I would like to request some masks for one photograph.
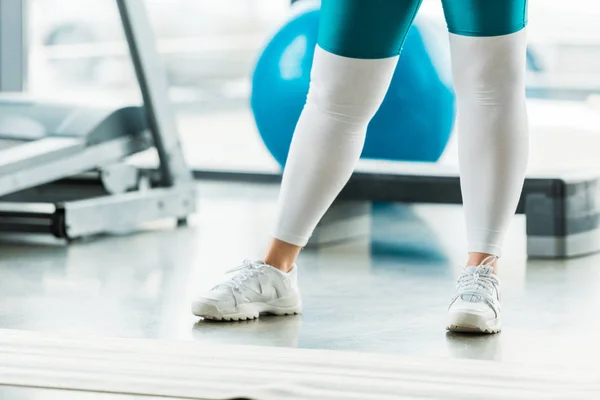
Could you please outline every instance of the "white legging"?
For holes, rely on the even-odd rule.
[[[458,108],[459,160],[463,201],[466,217],[468,251],[500,255],[505,233],[516,209],[523,183],[528,154],[528,129],[525,94],[526,33],[525,29],[508,35],[489,37],[473,37],[450,34],[453,76]],[[357,59],[338,56],[316,47],[310,88],[305,107],[296,127],[283,177],[278,206],[275,238],[301,247],[305,246],[317,224],[349,179],[360,156],[364,144],[367,126],[382,102],[390,83],[398,57],[379,59]]]

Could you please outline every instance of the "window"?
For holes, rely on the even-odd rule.
[[[171,87],[169,95],[176,109],[187,157],[195,168],[273,171],[278,168],[260,141],[249,106],[250,78],[254,64],[261,49],[275,29],[283,23],[289,13],[290,0],[147,0],[146,4],[158,40],[157,45],[165,65]],[[34,94],[55,97],[125,99],[140,101],[115,2],[107,0],[32,0],[29,12],[30,29],[29,90]],[[536,126],[540,100],[552,102],[567,100],[582,104],[600,92],[600,29],[596,23],[600,18],[600,4],[595,0],[572,0],[568,2],[541,0],[530,0],[528,36],[528,94],[532,100],[531,123]],[[440,0],[425,0],[421,11],[443,24]],[[581,106],[570,104],[563,108],[563,119],[579,125],[578,118],[568,117],[569,111]],[[599,121],[589,116],[595,111],[586,111],[586,121]]]

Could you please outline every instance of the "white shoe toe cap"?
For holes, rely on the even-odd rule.
[[[459,298],[450,306],[449,311],[451,313],[465,313],[481,315],[486,317],[493,318],[495,317],[495,313],[493,309],[485,301],[471,302],[465,301]]]

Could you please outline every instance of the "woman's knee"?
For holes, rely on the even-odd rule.
[[[307,100],[307,104],[316,108],[320,111],[333,117],[347,122],[368,123],[378,109],[386,94],[397,63],[398,57],[394,57],[382,59],[356,59],[338,56],[317,46],[311,73],[311,82]]]
[[[479,97],[492,98],[524,96],[526,69],[526,33],[523,29],[512,34],[490,37],[469,37],[452,34],[450,39],[453,69],[453,77],[456,93],[459,98],[470,95]]]
[[[318,44],[311,74],[311,86],[307,101],[308,106],[313,107],[337,120],[366,125],[375,114],[384,98],[392,78],[398,58],[409,28],[423,0],[322,0]]]
[[[450,37],[452,56],[454,82],[459,99],[464,93],[482,94],[488,97],[521,94],[519,89],[524,87],[526,64],[526,36],[525,27],[527,23],[527,0],[442,0]]]

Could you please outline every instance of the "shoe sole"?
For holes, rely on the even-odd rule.
[[[501,331],[501,322],[499,318],[494,318],[489,320],[478,314],[463,312],[456,312],[450,314],[449,318],[450,320],[447,326],[447,330],[452,332],[467,333],[479,333],[494,334]]]
[[[196,302],[192,304],[192,313],[196,316],[209,320],[220,321],[241,321],[258,319],[261,314],[267,314],[281,316],[300,314],[301,310],[301,304],[297,304],[292,306],[283,307],[261,303],[246,304],[227,311],[221,310],[215,305],[208,303]]]

